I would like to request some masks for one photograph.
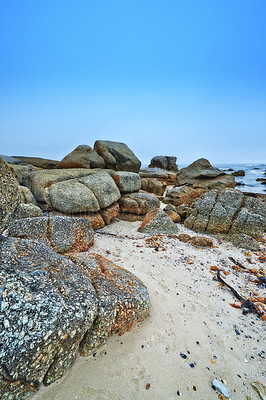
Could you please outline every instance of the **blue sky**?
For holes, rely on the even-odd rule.
[[[87,144],[93,147],[95,140],[104,139],[125,142],[143,162],[147,164],[154,155],[176,155],[180,164],[189,163],[200,157],[208,158],[212,163],[237,162],[266,162],[266,26],[265,22],[266,8],[265,0],[175,0],[131,1],[121,0],[77,1],[59,0],[48,1],[10,0],[0,4],[0,153],[10,155],[27,155],[58,159],[62,158],[80,144]]]

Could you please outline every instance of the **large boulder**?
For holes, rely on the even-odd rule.
[[[119,201],[120,208],[120,212],[125,213],[140,215],[144,215],[148,212],[160,206],[160,203],[156,196],[153,194],[142,192],[138,192],[140,193],[133,193],[126,195],[121,196],[120,200]]]
[[[168,187],[165,196],[162,200],[163,203],[176,205],[174,206],[185,205],[190,206],[196,199],[202,195],[204,191],[200,188],[193,188],[192,186],[182,185],[183,186]]]
[[[159,208],[157,208],[147,213],[141,225],[138,229],[139,232],[151,234],[175,234],[179,231],[177,227],[172,220],[164,211]]]
[[[55,168],[59,162],[60,161],[47,159],[37,157],[33,157],[17,156],[13,156],[14,158],[19,160],[23,162],[24,163],[29,164],[35,166],[39,168],[48,169]]]
[[[227,235],[228,238],[232,237],[235,243],[239,237],[241,247],[245,242],[248,247],[248,241],[246,236],[258,240],[262,239],[266,228],[266,205],[258,199],[246,196],[239,190],[226,189],[222,191],[211,191],[202,195],[201,198],[197,199],[193,204],[189,215],[184,222],[185,226],[196,231]],[[254,249],[254,241],[249,241],[253,243],[252,246]]]
[[[104,140],[99,140],[94,143],[94,148],[100,156],[104,159],[106,163],[106,167],[114,170],[121,171],[125,171],[138,172],[140,168],[141,164],[140,160],[136,157],[134,153],[129,149],[127,145],[123,143]]]
[[[139,174],[132,172],[122,171],[118,171],[116,172],[112,172],[111,175],[115,182],[121,193],[128,193],[135,192],[139,191],[141,184],[140,178]]]
[[[38,206],[31,203],[21,203],[17,208],[14,214],[14,219],[31,218],[35,217],[39,217],[43,216],[43,214],[42,210]]]
[[[163,196],[164,193],[167,186],[167,183],[159,181],[159,180],[151,178],[141,178],[141,189],[144,191],[151,193],[153,193],[158,196]]]
[[[150,168],[159,168],[164,170],[176,172],[178,169],[178,167],[176,163],[177,158],[173,156],[156,156],[152,158],[149,166],[147,167]]]
[[[20,187],[10,166],[0,158],[0,219],[0,234],[6,228],[7,228],[11,221],[17,208],[23,201],[21,192]]]
[[[57,168],[105,168],[105,162],[103,158],[94,150],[90,146],[86,145],[80,145],[70,153],[64,157],[56,167]]]
[[[90,223],[87,219],[75,217],[57,216],[45,217],[25,218],[13,221],[10,227],[10,236],[21,238],[36,239],[47,245],[51,246],[53,250],[59,253],[64,253],[71,250],[82,251],[86,251],[94,244],[94,233]]]
[[[159,180],[160,182],[165,183],[168,185],[173,185],[175,182],[176,177],[176,173],[174,172],[162,170],[154,168],[144,168],[139,171],[140,178],[147,178]]]
[[[10,164],[15,175],[20,185],[24,185],[29,175],[33,172],[38,170],[38,168],[32,165],[24,165]]]

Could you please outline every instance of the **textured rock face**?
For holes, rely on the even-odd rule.
[[[168,171],[155,169],[151,168],[144,168],[139,171],[139,174],[141,178],[145,178],[156,179],[164,183],[166,183],[170,185],[173,185],[175,181],[176,177],[176,173]]]
[[[111,175],[115,182],[118,188],[121,193],[128,193],[135,192],[139,191],[141,184],[140,178],[139,174],[132,172],[123,171],[119,171],[117,172],[111,173]]]
[[[177,158],[173,156],[156,156],[152,158],[150,163],[149,168],[158,168],[169,171],[173,171],[174,172],[178,170],[178,165],[177,167],[176,162]]]
[[[189,166],[178,171],[176,175],[176,186],[187,185],[191,185],[195,188],[204,188],[208,190],[217,189],[222,189],[227,187],[231,188],[235,188],[235,179],[230,175],[225,174],[225,172],[221,171],[210,164],[208,160],[202,158],[194,162]]]
[[[166,234],[173,234],[178,232],[178,229],[169,216],[163,211],[159,208],[156,209],[151,211],[147,213],[141,225],[138,229],[139,232],[153,234],[157,233]]]
[[[10,237],[0,243],[0,262],[1,266],[0,283],[0,355],[1,359],[0,372],[0,398],[4,400],[24,400],[37,390],[41,383],[48,385],[61,378],[72,363],[79,352],[87,356],[97,350],[107,337],[114,333],[122,334],[131,328],[136,322],[141,321],[148,316],[150,302],[147,290],[143,283],[131,273],[98,255],[89,253],[68,253],[73,261],[66,257],[58,254],[40,242]]]
[[[178,186],[170,188],[171,187],[167,188],[166,196],[165,197],[162,201],[167,204],[172,204],[176,206],[182,205],[182,204],[186,205],[190,205],[199,197],[203,194],[203,190],[198,188],[196,189],[190,186],[182,185],[183,186]]]
[[[106,225],[109,225],[112,219],[118,216],[119,210],[119,205],[118,203],[114,203],[114,204],[100,211],[100,215],[101,215]]]
[[[213,233],[219,233],[228,235],[228,239],[232,235],[246,235],[257,240],[261,239],[266,228],[266,205],[258,199],[244,196],[241,191],[227,189],[222,191],[211,191],[202,195],[201,198],[197,199],[193,205],[190,215],[185,220],[184,225],[192,230]],[[237,237],[241,238],[241,236],[233,236],[235,243]],[[245,243],[244,242],[242,236],[241,243]],[[248,244],[248,239],[244,241]]]
[[[41,209],[37,206],[33,204],[21,203],[17,208],[15,213],[14,214],[14,219],[30,218],[35,217],[42,217],[43,215],[43,213]]]
[[[10,235],[14,237],[33,239],[37,239],[47,245],[51,246],[56,252],[63,253],[71,250],[82,251],[86,251],[94,244],[94,233],[90,223],[87,219],[81,218],[55,216],[53,217],[48,217],[26,218],[14,221],[10,226]]]
[[[17,206],[22,203],[22,197],[20,187],[11,168],[0,158],[0,234],[6,228],[7,228],[15,213]]]
[[[27,164],[29,164],[37,167],[40,168],[46,169],[55,168],[59,161],[35,157],[13,156],[17,159]]]
[[[100,156],[104,159],[106,163],[106,167],[114,170],[121,171],[125,171],[138,172],[140,168],[141,164],[140,160],[136,157],[134,153],[129,149],[127,145],[123,143],[103,140],[99,140],[94,143],[94,148]]]
[[[96,254],[90,253],[85,254],[75,254],[70,256],[72,261],[86,271],[91,278],[98,298],[98,313],[93,325],[86,333],[80,347],[81,355],[86,356],[92,354],[95,349],[102,345],[107,337],[115,333],[121,335],[132,328],[135,323],[143,320],[148,316],[150,301],[147,290],[144,284],[130,272],[116,265],[112,262]]]
[[[145,214],[153,209],[157,208],[160,206],[160,202],[154,194],[144,193],[139,192],[141,193],[133,193],[128,195],[124,195],[120,198],[119,203],[120,207],[120,211],[124,213],[130,213],[138,215],[143,214],[141,215]]]
[[[12,169],[14,172],[15,176],[18,181],[20,185],[24,185],[24,181],[25,183],[31,173],[38,170],[38,168],[34,166],[30,165],[20,165],[12,164]]]
[[[37,203],[31,191],[25,186],[20,186],[20,187],[22,198],[23,203],[32,204],[37,205]]]
[[[163,196],[164,193],[167,186],[167,183],[163,183],[160,181],[156,179],[150,178],[142,178],[141,181],[141,189],[147,192],[152,193],[159,196]]]
[[[0,373],[0,399],[17,400],[24,399],[34,392],[42,382],[47,385],[59,379],[74,360],[78,351],[80,343],[85,333],[90,329],[97,312],[97,298],[90,277],[80,268],[65,257],[60,256],[44,245],[25,239],[8,238],[0,243],[1,280],[0,345],[1,368]]]
[[[103,158],[94,150],[89,146],[85,145],[81,145],[76,148],[70,153],[62,159],[60,163],[55,168],[105,168],[105,162]]]

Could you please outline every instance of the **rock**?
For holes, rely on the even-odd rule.
[[[245,176],[245,171],[243,170],[239,170],[234,172],[230,175],[237,177],[241,176]]]
[[[164,203],[168,204],[172,204],[176,206],[182,205],[186,205],[190,206],[196,199],[202,195],[204,191],[203,190],[198,188],[196,189],[190,186],[183,185],[183,186],[168,187],[166,193],[165,198],[161,201]]]
[[[59,162],[60,161],[34,157],[15,156],[12,156],[24,163],[32,165],[38,167],[38,168],[49,169],[55,168]]]
[[[183,205],[178,206],[176,209],[181,218],[182,222],[183,221],[189,216],[191,208],[187,206],[183,204]]]
[[[14,215],[17,208],[23,201],[21,193],[20,187],[10,166],[6,163],[0,158],[0,205],[1,203],[0,212],[0,234],[8,227]]]
[[[14,157],[4,155],[0,154],[0,158],[4,161],[9,164],[20,165],[25,164],[22,161]]]
[[[91,224],[92,229],[95,230],[99,229],[105,226],[105,223],[100,213],[98,212],[94,213],[90,212],[85,212],[87,213],[80,213],[75,216],[79,218],[84,218],[88,220]],[[66,214],[56,211],[50,211],[49,214],[50,216],[73,217],[73,215],[71,214]]]
[[[157,208],[147,213],[141,225],[138,229],[139,232],[153,234],[157,233],[166,234],[170,234],[177,233],[178,230],[177,227],[166,213],[159,208]]]
[[[230,392],[227,388],[222,382],[215,378],[214,380],[213,378],[212,385],[213,389],[214,389],[220,393],[226,398],[230,398]]]
[[[172,211],[176,212],[177,211],[175,206],[174,205],[169,203],[169,204],[166,205],[163,210],[163,211],[167,212],[165,211]]]
[[[190,242],[191,238],[192,237],[188,234],[179,234],[177,237],[177,239],[185,243]]]
[[[24,203],[37,205],[37,203],[31,191],[25,186],[20,186],[20,189],[22,197],[22,202]]]
[[[141,182],[139,174],[133,172],[121,171],[117,171],[119,172],[115,172],[111,173],[111,176],[114,180],[118,188],[121,193],[128,193],[135,192],[139,191],[141,184]]]
[[[140,193],[134,193],[122,196],[119,201],[120,211],[120,212],[125,213],[130,213],[139,215],[140,214],[145,214],[150,211],[160,206],[160,202],[154,194],[146,193],[138,192]]]
[[[86,251],[94,244],[94,234],[90,223],[87,219],[74,217],[52,216],[54,217],[46,217],[26,218],[13,221],[9,230],[9,235],[13,237],[24,238],[36,240],[36,239],[47,245],[51,246],[53,250],[60,253],[64,253],[71,250],[82,251]]]
[[[42,382],[47,386],[61,377],[73,362],[79,350],[79,346],[85,334],[91,327],[97,313],[98,301],[89,274],[65,257],[57,254],[45,245],[26,239],[8,238],[0,243],[1,277],[1,295],[2,301],[0,315],[0,324],[6,328],[0,330],[0,354],[1,360],[0,395],[1,399],[24,400],[38,389]],[[10,380],[3,380],[3,374]],[[17,381],[15,385],[11,380]]]
[[[79,182],[88,187],[92,191],[96,198],[98,202],[101,209],[108,207],[119,199],[121,195],[119,190],[116,185],[114,181],[108,173],[103,171],[99,171],[87,176],[79,179]]]
[[[175,181],[176,177],[176,173],[169,171],[161,170],[150,168],[144,168],[139,171],[139,174],[141,178],[145,178],[156,179],[162,182],[162,183],[166,183],[169,185],[173,185]]]
[[[141,178],[141,189],[147,192],[152,193],[153,193],[158,196],[163,196],[164,193],[167,186],[167,184],[166,182],[162,182],[156,179],[152,178]]]
[[[135,323],[144,320],[149,314],[150,301],[147,289],[143,283],[131,273],[99,255],[91,253],[81,254],[74,254],[70,256],[71,260],[77,265],[84,269],[91,277],[98,299],[98,313],[91,329],[87,331],[80,345],[80,352],[82,356],[87,356],[93,353],[95,349],[102,345],[107,337],[115,333],[121,335],[132,328]]]
[[[35,217],[39,217],[43,216],[43,213],[41,209],[37,206],[33,204],[23,203],[17,207],[17,208],[14,215],[14,219],[30,218]]]
[[[119,205],[118,203],[114,203],[114,204],[100,211],[100,215],[101,215],[106,225],[109,225],[112,219],[118,216],[119,210]]]
[[[202,158],[194,162],[187,167],[182,169],[176,173],[176,186],[191,185],[195,188],[201,188],[207,190],[230,188],[235,188],[235,180],[232,175],[228,175],[224,172],[212,166],[208,160]]]
[[[179,214],[175,211],[169,210],[164,211],[166,210],[163,211],[171,218],[171,220],[175,223],[177,223],[181,221],[181,218]]]
[[[38,170],[38,168],[34,166],[30,165],[20,165],[10,164],[10,166],[11,166],[15,176],[19,183],[19,184],[24,186],[24,184],[28,178],[31,173]]]
[[[227,234],[229,241],[232,234],[237,234],[247,235],[257,240],[262,239],[266,226],[266,205],[258,199],[244,196],[243,192],[236,190],[226,189],[222,191],[211,191],[203,195],[193,203],[190,214],[184,222],[185,226],[196,231],[219,234]],[[248,239],[244,237],[240,238],[242,243],[247,243]],[[233,236],[234,242],[236,240]]]
[[[106,163],[106,167],[112,169],[119,171],[123,171],[138,172],[140,168],[141,164],[140,160],[136,157],[134,153],[129,149],[127,145],[123,143],[104,140],[99,140],[94,143],[94,148],[100,156],[104,159]]]
[[[91,189],[82,183],[74,179],[65,181],[52,184],[51,187],[47,189],[48,194],[47,199],[47,203],[53,207],[53,209],[58,210],[66,214],[70,213],[95,212],[99,211],[100,207],[97,199]]]
[[[177,158],[173,156],[156,156],[152,158],[149,166],[147,167],[150,168],[159,168],[164,170],[176,172],[178,169],[178,165],[177,167],[176,162]]]
[[[80,145],[61,160],[59,164],[55,168],[105,168],[105,162],[103,158],[94,150],[90,146],[84,145]]]
[[[213,241],[212,239],[200,236],[193,236],[190,241],[191,245],[197,247],[213,247]]]
[[[250,250],[254,251],[258,251],[259,249],[259,243],[253,238],[247,235],[243,234],[229,234],[226,239],[230,241],[233,244],[238,247],[241,247]]]

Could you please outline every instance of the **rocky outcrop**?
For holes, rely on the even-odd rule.
[[[23,201],[21,193],[20,187],[10,166],[6,163],[0,158],[0,205],[1,203],[0,212],[0,233],[2,233],[5,228],[7,228],[11,221],[17,208]]]
[[[35,217],[42,217],[43,215],[43,213],[41,209],[37,206],[33,204],[29,203],[21,203],[17,208],[14,214],[14,219],[30,218]]]
[[[90,146],[86,145],[80,145],[70,153],[64,157],[56,167],[57,168],[64,168],[62,169],[69,168],[105,168],[105,162],[103,158],[94,150]]]
[[[16,156],[12,156],[15,158],[23,162],[24,163],[29,164],[35,166],[39,168],[48,169],[55,168],[59,161],[35,157]]]
[[[166,208],[165,206],[163,210],[169,217],[170,217],[172,221],[176,223],[181,222],[181,217],[178,213],[175,206],[171,204],[167,204]]]
[[[147,213],[141,225],[138,229],[139,232],[151,234],[174,234],[178,232],[178,228],[177,227],[171,219],[164,211],[159,208],[157,208]]]
[[[261,239],[266,228],[266,205],[258,199],[250,197],[246,197],[241,191],[226,189],[222,191],[211,191],[203,195],[193,203],[190,214],[183,224],[187,227],[196,231],[224,234],[230,239],[230,235],[247,235],[255,240],[250,239],[253,244],[252,246],[259,248],[255,241]],[[234,236],[234,241],[236,241],[236,236]]]
[[[116,172],[110,172],[111,176],[114,180],[121,194],[126,193],[136,192],[140,190],[141,182],[139,174],[132,172],[122,171],[118,171]]]
[[[51,247],[55,251],[59,253],[64,253],[71,250],[79,251],[86,251],[94,244],[94,233],[90,223],[87,219],[74,217],[52,216],[54,217],[40,217],[19,219],[12,222],[9,229],[10,233],[10,236],[21,238],[25,238],[34,240],[38,240]]]
[[[37,203],[30,189],[25,186],[20,186],[20,189],[23,203],[32,204],[37,205]]]
[[[147,167],[150,168],[158,168],[169,171],[176,172],[178,169],[178,165],[177,167],[176,162],[177,158],[173,156],[156,156],[152,158],[149,166]]]
[[[139,192],[121,196],[120,201],[119,199],[120,211],[122,213],[126,213],[140,215],[144,215],[148,212],[160,206],[160,203],[156,196],[153,194],[143,192]]]
[[[33,172],[38,170],[38,168],[34,166],[30,165],[19,165],[13,164],[9,166],[11,166],[17,180],[18,180],[19,184],[24,186],[25,182],[30,174]]]
[[[194,188],[190,186],[184,185],[180,186],[174,186],[176,187],[167,188],[167,191],[165,196],[163,200],[162,199],[163,203],[176,205],[174,206],[185,205],[190,206],[196,199],[202,195],[204,191],[202,189],[198,188]]]
[[[105,160],[106,167],[117,171],[121,171],[138,172],[140,168],[141,164],[140,160],[136,157],[134,153],[129,149],[127,145],[123,143],[104,140],[99,140],[94,143],[94,148],[99,155]]]
[[[162,170],[160,170],[152,168],[144,168],[139,171],[139,174],[142,180],[143,177],[144,178],[155,179],[163,183],[165,183],[168,185],[173,185],[175,182],[176,177],[176,173],[174,172]]]
[[[61,378],[79,353],[86,356],[96,351],[106,338],[114,333],[122,334],[133,326],[135,322],[142,321],[149,314],[149,296],[146,288],[142,282],[129,272],[95,254],[69,254],[73,262],[65,256],[59,255],[42,243],[31,240],[10,237],[0,243],[0,261],[1,265],[0,286],[1,303],[0,314],[0,397],[4,400],[24,400],[36,391],[42,383],[48,385]]]
[[[163,183],[160,181],[156,179],[150,178],[141,178],[141,189],[144,191],[151,193],[153,193],[158,196],[163,196],[164,193],[167,186],[167,183]]]
[[[243,170],[239,170],[234,172],[230,175],[237,177],[241,176],[245,176],[245,171]]]

